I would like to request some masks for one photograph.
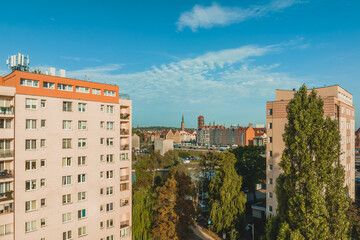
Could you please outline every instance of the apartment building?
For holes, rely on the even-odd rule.
[[[340,160],[345,169],[345,183],[349,189],[348,195],[353,199],[355,199],[355,118],[353,100],[352,95],[344,89],[337,85],[315,89],[324,102],[324,117],[328,116],[338,121],[341,138],[341,151],[344,153],[340,156]],[[266,171],[267,179],[267,194],[266,198],[267,212],[267,216],[276,214],[277,204],[276,196],[274,191],[276,180],[281,172],[279,164],[285,145],[283,141],[284,128],[287,121],[287,116],[286,107],[296,93],[295,89],[292,91],[280,90],[276,90],[276,101],[267,102],[267,132],[268,140],[266,144],[267,152],[267,167]]]
[[[24,239],[41,240],[65,239],[104,240],[131,239],[131,126],[132,102],[128,99],[119,98],[119,87],[111,85],[15,70],[4,77],[0,77],[0,240]]]

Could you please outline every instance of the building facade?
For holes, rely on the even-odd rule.
[[[66,78],[19,71],[14,71],[0,80],[0,124],[3,123],[0,129],[0,230],[5,229],[0,235],[1,240],[28,239],[48,240],[53,239],[73,240],[78,239],[98,239],[102,240],[131,239],[131,124],[132,104],[130,99],[119,99],[119,88],[115,86]]]
[[[345,169],[345,183],[349,189],[349,195],[353,200],[355,197],[355,137],[355,120],[353,99],[351,94],[339,86],[332,86],[315,89],[324,102],[324,117],[328,116],[338,121],[341,138],[341,150],[343,153],[339,158]],[[267,132],[268,140],[266,146],[267,152],[266,156],[267,162],[267,168],[266,172],[267,176],[267,194],[266,198],[267,208],[267,215],[276,214],[277,205],[276,196],[274,191],[276,180],[281,172],[279,165],[283,151],[285,147],[283,140],[284,129],[287,122],[287,116],[286,107],[290,101],[295,95],[297,91],[276,90],[276,101],[267,102]]]

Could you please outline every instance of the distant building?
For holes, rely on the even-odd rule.
[[[355,135],[355,139],[356,143],[355,142],[355,147],[360,149],[360,128],[356,131]]]
[[[256,146],[266,146],[267,141],[267,137],[266,133],[255,133],[255,136],[253,140],[253,145]]]
[[[173,150],[173,145],[174,143],[172,139],[155,139],[154,146],[154,148],[155,152],[159,152],[162,156],[163,155],[168,151]]]
[[[182,115],[181,127],[181,131],[185,131],[185,126],[184,115]]]
[[[136,150],[139,150],[140,148],[140,138],[137,134],[133,134],[132,137],[132,148]]]

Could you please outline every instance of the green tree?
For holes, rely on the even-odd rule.
[[[219,169],[216,170],[216,176],[211,180],[209,194],[211,210],[210,211],[210,219],[212,222],[211,229],[218,233],[226,233],[229,240],[230,234],[235,237],[238,234],[233,230],[242,229],[240,226],[244,219],[246,196],[241,190],[242,181],[242,177],[237,174],[234,166],[236,161],[235,157],[232,153],[226,152],[220,154]]]
[[[179,164],[179,160],[178,156],[176,152],[172,150],[168,151],[167,151],[161,159],[161,166],[165,168],[167,168],[178,165]]]
[[[179,151],[178,156],[181,158],[189,158],[191,155],[189,152],[185,151]]]
[[[160,240],[169,240],[167,239],[177,240],[179,239],[178,234],[176,230],[179,222],[179,218],[175,211],[175,208],[177,196],[177,183],[174,177],[168,179],[164,186],[157,188],[158,196],[157,203],[154,209],[158,212],[155,218],[154,226],[152,230],[152,235],[155,239]]]
[[[350,237],[355,240],[360,240],[360,204],[357,202],[353,202],[350,206],[349,210],[347,214],[350,224]]]
[[[156,195],[155,191],[151,188],[145,188],[141,187],[134,192],[133,201],[132,230],[132,238],[135,240],[149,240],[153,239],[151,235],[151,230],[153,223],[155,214],[154,207],[156,203]]]
[[[248,188],[252,192],[255,200],[256,200],[256,184],[260,183],[265,181],[266,177],[266,159],[264,156],[265,150],[265,146],[245,146],[243,147],[239,147],[232,150],[231,151],[235,156],[237,160],[235,167],[239,175],[243,177],[243,183],[242,188]]]
[[[347,237],[349,223],[346,216],[349,202],[346,196],[347,189],[344,185],[344,170],[339,160],[340,152],[340,137],[338,129],[338,122],[328,117],[324,118],[323,102],[313,89],[309,95],[304,84],[287,106],[287,116],[288,120],[283,137],[286,146],[279,165],[283,171],[277,179],[275,190],[278,202],[277,217],[277,224],[270,224],[266,229],[278,237],[270,239],[307,239],[311,240],[332,239],[346,239]]]

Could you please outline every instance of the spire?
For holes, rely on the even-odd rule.
[[[184,123],[184,115],[182,113],[182,123]]]

